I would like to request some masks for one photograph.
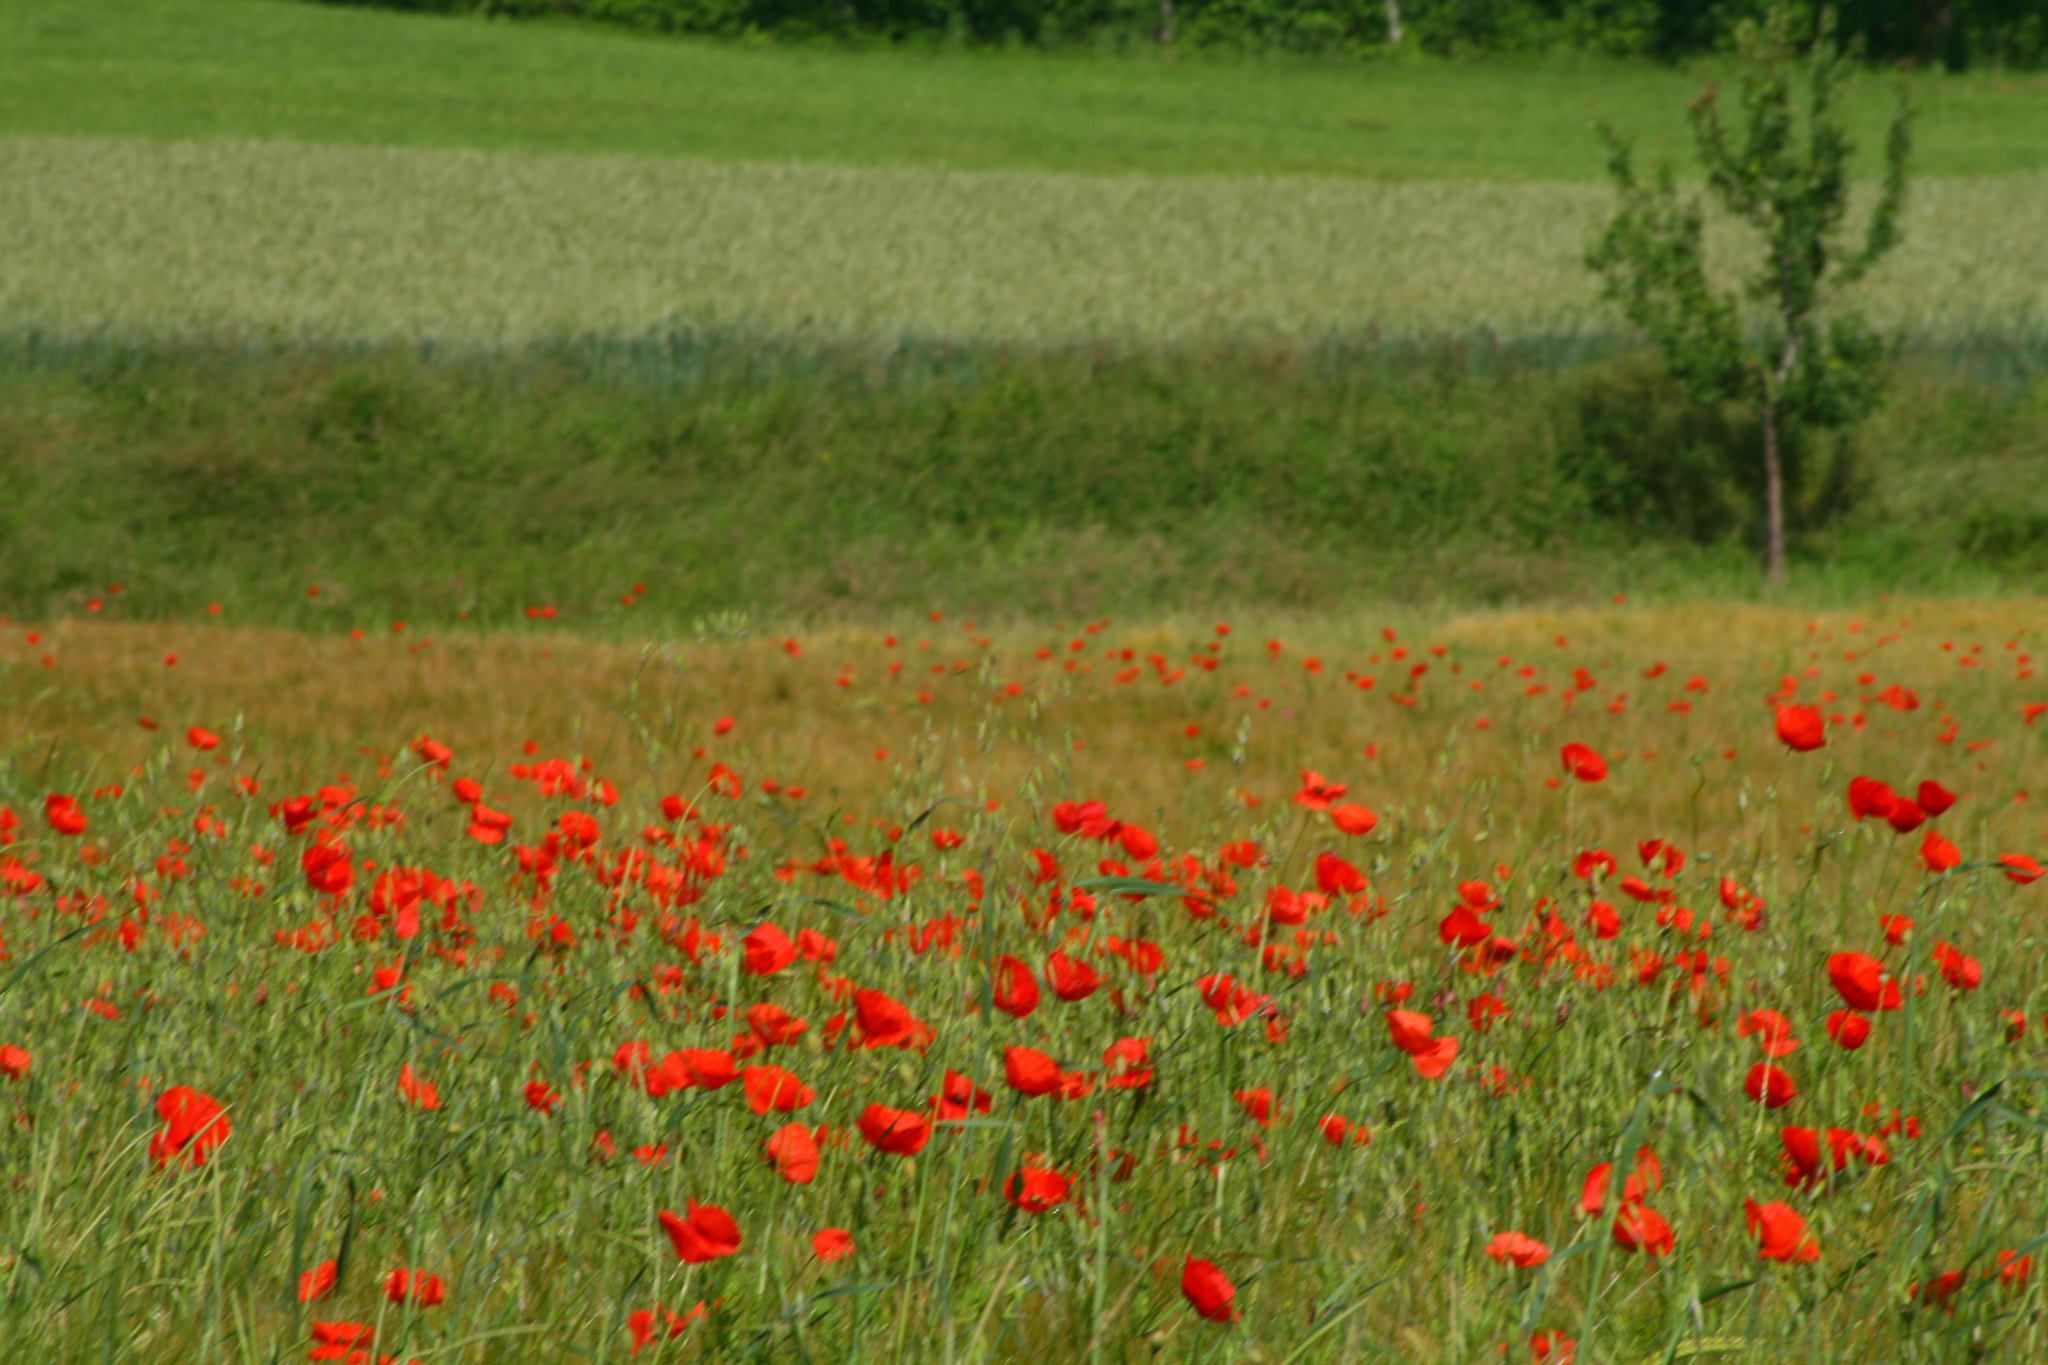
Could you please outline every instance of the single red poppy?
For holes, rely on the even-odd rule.
[[[1347,803],[1331,806],[1328,812],[1334,825],[1343,833],[1353,836],[1361,836],[1370,832],[1377,825],[1378,817],[1373,811],[1360,805]]]
[[[166,1126],[150,1140],[149,1153],[155,1165],[161,1167],[181,1159],[194,1167],[203,1166],[211,1153],[228,1139],[232,1131],[232,1124],[226,1112],[213,1097],[190,1087],[181,1085],[168,1088],[158,1099],[156,1110]]]
[[[337,1262],[331,1259],[322,1262],[299,1276],[298,1296],[300,1302],[317,1302],[330,1296],[335,1287],[337,1279]]]
[[[1667,1220],[1656,1211],[1641,1203],[1624,1202],[1614,1221],[1612,1233],[1617,1244],[1627,1251],[1641,1250],[1652,1257],[1670,1254],[1675,1247],[1675,1234]]]
[[[1790,748],[1800,752],[1814,751],[1826,744],[1825,719],[1819,707],[1798,704],[1779,705],[1775,711],[1775,727],[1778,738]]]
[[[852,1235],[845,1228],[831,1227],[819,1231],[812,1239],[814,1253],[821,1262],[829,1263],[837,1261],[853,1254],[855,1245]]]
[[[1767,1063],[1756,1063],[1750,1070],[1744,1083],[1744,1091],[1751,1101],[1762,1103],[1766,1109],[1779,1109],[1790,1103],[1798,1093],[1796,1084],[1788,1073]]]
[[[1573,742],[1565,745],[1561,751],[1562,766],[1578,781],[1586,783],[1597,783],[1604,780],[1608,774],[1607,762],[1596,750],[1582,743]]]
[[[743,1083],[749,1106],[756,1115],[764,1115],[771,1111],[790,1112],[808,1106],[815,1098],[815,1091],[802,1083],[797,1075],[779,1066],[748,1066],[743,1073]]]
[[[1551,1250],[1547,1244],[1518,1231],[1505,1231],[1495,1235],[1485,1248],[1486,1255],[1503,1264],[1510,1262],[1521,1268],[1531,1268],[1543,1264],[1550,1258]]]
[[[1960,797],[1949,791],[1936,781],[1929,779],[1920,783],[1916,795],[1916,802],[1929,818],[1937,818],[1953,806]]]
[[[1072,1183],[1068,1177],[1041,1164],[1044,1158],[1028,1157],[1025,1168],[1009,1176],[1004,1185],[1004,1197],[1011,1204],[1031,1214],[1042,1214],[1067,1201]]]
[[[2019,884],[2028,884],[2044,876],[2044,869],[2035,859],[2020,853],[2007,852],[1999,855],[1997,861],[2001,864],[2008,879]]]
[[[1852,813],[1858,821],[1868,818],[1887,819],[1900,798],[1887,783],[1865,776],[1858,776],[1850,780],[1847,789],[1847,802]]]
[[[1213,1262],[1189,1255],[1185,1261],[1182,1282],[1182,1291],[1199,1316],[1217,1322],[1234,1322],[1238,1315],[1233,1303],[1236,1291],[1230,1280]]]
[[[857,1124],[865,1139],[878,1150],[891,1155],[912,1156],[923,1150],[929,1141],[933,1130],[930,1120],[914,1110],[888,1108],[875,1103],[866,1107]]]
[[[1946,872],[1960,865],[1962,856],[1959,848],[1935,830],[1929,829],[1924,837],[1920,852],[1921,860],[1928,871],[1938,873]]]
[[[692,1198],[687,1204],[689,1213],[686,1218],[666,1209],[658,1211],[658,1220],[669,1236],[676,1254],[680,1260],[693,1264],[701,1263],[736,1254],[743,1239],[736,1223],[724,1208],[700,1204]]]
[[[1748,1230],[1760,1240],[1759,1257],[1789,1264],[1802,1264],[1816,1261],[1821,1253],[1817,1242],[1806,1234],[1806,1220],[1786,1203],[1776,1201],[1760,1205],[1753,1199],[1745,1199],[1745,1213]]]
[[[797,948],[784,931],[774,924],[765,922],[752,929],[742,940],[744,951],[743,971],[752,976],[768,976],[784,969],[797,960]]]
[[[787,1182],[795,1184],[810,1184],[817,1172],[820,1159],[818,1145],[810,1129],[803,1124],[792,1122],[781,1128],[768,1139],[765,1145],[767,1157],[774,1165],[778,1174]]]
[[[1054,1058],[1038,1049],[1012,1045],[1005,1050],[1005,1078],[1011,1089],[1030,1098],[1051,1093],[1060,1088],[1061,1069]]]
[[[385,1292],[387,1301],[401,1305],[409,1295],[419,1307],[430,1307],[441,1305],[445,1300],[445,1284],[438,1276],[422,1271],[410,1271],[406,1269],[393,1269],[385,1279]]]
[[[340,1361],[347,1365],[366,1365],[369,1360],[369,1348],[374,1338],[374,1329],[369,1325],[350,1322],[313,1321],[310,1326],[314,1346],[308,1353],[308,1361]]]
[[[1099,973],[1085,963],[1060,950],[1055,950],[1047,960],[1046,978],[1055,995],[1062,1001],[1070,1003],[1079,1001],[1091,995],[1100,987],[1102,978]]]
[[[1844,1050],[1854,1051],[1860,1048],[1869,1037],[1871,1030],[1869,1018],[1864,1014],[1848,1010],[1838,1010],[1830,1013],[1826,1023],[1826,1029],[1831,1039]]]

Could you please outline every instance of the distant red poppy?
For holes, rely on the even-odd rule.
[[[2044,868],[2032,857],[2018,853],[2008,852],[1999,854],[1997,861],[2001,864],[2008,879],[2019,884],[2028,884],[2044,876]]]
[[[1545,1263],[1550,1257],[1551,1251],[1548,1245],[1519,1231],[1505,1231],[1495,1235],[1485,1248],[1486,1255],[1503,1264],[1510,1262],[1521,1268],[1531,1268]]]
[[[819,1168],[819,1149],[811,1130],[801,1123],[791,1123],[778,1130],[766,1142],[767,1157],[775,1165],[777,1172],[784,1180],[794,1184],[810,1184]]]
[[[1953,806],[1960,797],[1949,791],[1937,782],[1930,779],[1920,783],[1916,795],[1916,804],[1931,818],[1937,818]]]
[[[1974,990],[1982,983],[1982,967],[1976,959],[1963,954],[1951,944],[1944,941],[1936,944],[1933,956],[1945,980],[1955,989],[1965,991]]]
[[[931,1120],[914,1110],[889,1108],[878,1104],[869,1104],[863,1112],[857,1124],[865,1139],[879,1151],[893,1155],[912,1156],[923,1150],[928,1143],[933,1132]]]
[[[1026,1167],[1010,1175],[1004,1183],[1003,1195],[1009,1203],[1028,1213],[1041,1214],[1067,1201],[1072,1183],[1068,1177],[1042,1164],[1042,1158],[1028,1158]]]
[[[308,1353],[308,1361],[342,1361],[346,1365],[366,1365],[370,1358],[369,1349],[374,1337],[374,1329],[369,1325],[350,1322],[314,1321],[309,1325],[314,1345]]]
[[[743,969],[748,975],[765,976],[781,971],[797,960],[797,948],[784,931],[774,924],[765,922],[752,929],[742,940],[744,951]]]
[[[1607,762],[1596,750],[1582,743],[1573,742],[1565,745],[1561,751],[1562,766],[1578,781],[1586,783],[1597,783],[1604,780],[1608,774]]]
[[[1056,1060],[1042,1051],[1022,1046],[1011,1046],[1005,1050],[1005,1079],[1012,1089],[1028,1097],[1034,1097],[1054,1092],[1060,1088],[1061,1070]]]
[[[1668,1221],[1656,1211],[1641,1203],[1625,1202],[1619,1210],[1612,1228],[1613,1239],[1626,1251],[1641,1250],[1652,1257],[1670,1254],[1675,1247],[1675,1235]]]
[[[1798,1093],[1796,1084],[1788,1073],[1767,1063],[1756,1063],[1750,1070],[1744,1083],[1744,1091],[1751,1101],[1762,1103],[1766,1109],[1779,1109],[1790,1103]]]
[[[1847,1010],[1838,1010],[1830,1013],[1826,1023],[1826,1030],[1830,1038],[1843,1050],[1854,1051],[1861,1047],[1868,1038],[1871,1031],[1871,1025],[1867,1015]]]
[[[855,1016],[862,1033],[861,1047],[870,1049],[890,1047],[923,1049],[932,1040],[931,1030],[914,1016],[906,1005],[883,992],[869,989],[855,991]]]
[[[1323,1116],[1319,1121],[1318,1127],[1325,1141],[1333,1146],[1342,1147],[1347,1143],[1362,1146],[1370,1142],[1370,1132],[1363,1123],[1356,1123],[1342,1116],[1331,1114]]]
[[[337,1262],[331,1259],[322,1262],[301,1274],[299,1279],[298,1296],[300,1302],[317,1302],[331,1295],[337,1281]]]
[[[1233,1303],[1236,1291],[1234,1285],[1213,1262],[1189,1255],[1185,1260],[1181,1290],[1200,1317],[1217,1322],[1234,1322],[1238,1315]]]
[[[682,1217],[667,1209],[658,1211],[658,1220],[670,1238],[678,1258],[693,1265],[736,1254],[743,1239],[736,1223],[725,1209],[715,1206],[701,1205],[692,1198],[688,1203],[688,1217]]]
[[[1824,746],[1826,742],[1825,719],[1819,707],[1797,704],[1787,704],[1776,707],[1775,726],[1778,738],[1790,748],[1800,752],[1808,752]]]
[[[1753,1199],[1745,1199],[1745,1213],[1748,1230],[1760,1240],[1759,1257],[1790,1264],[1811,1263],[1819,1258],[1820,1250],[1816,1241],[1806,1235],[1806,1219],[1788,1205],[1777,1201],[1760,1205]]]
[[[1314,811],[1327,811],[1332,804],[1341,800],[1348,790],[1348,785],[1329,781],[1318,772],[1308,770],[1301,773],[1301,787],[1293,796],[1294,803]]]
[[[408,1103],[422,1110],[437,1110],[440,1106],[438,1087],[417,1073],[411,1063],[407,1062],[402,1065],[397,1084],[402,1098]]]
[[[1623,1190],[1623,1203],[1636,1203],[1663,1188],[1661,1165],[1652,1148],[1645,1144],[1638,1149]],[[1601,1162],[1590,1170],[1583,1185],[1580,1206],[1582,1212],[1590,1216],[1600,1214],[1606,1206],[1612,1177],[1613,1162]]]
[[[68,837],[75,837],[83,834],[87,827],[87,822],[77,798],[62,794],[51,794],[46,797],[45,806],[46,821],[55,833]]]
[[[1858,821],[1868,818],[1887,819],[1900,798],[1887,783],[1865,776],[1856,776],[1847,785],[1847,800],[1851,812]]]
[[[814,1254],[822,1262],[829,1263],[837,1261],[853,1254],[855,1247],[853,1236],[845,1229],[834,1227],[821,1230],[813,1237]]]
[[[151,1139],[148,1152],[156,1166],[161,1167],[182,1160],[194,1167],[203,1166],[212,1152],[226,1141],[233,1130],[227,1114],[214,1098],[191,1087],[180,1085],[168,1088],[159,1096],[156,1109],[166,1126]]]
[[[1439,1079],[1455,1060],[1459,1047],[1458,1040],[1452,1037],[1432,1038],[1433,1020],[1426,1016],[1410,1010],[1396,1009],[1386,1015],[1390,1035],[1396,1046],[1411,1056],[1411,1061],[1416,1071],[1427,1079]]]
[[[802,1083],[797,1075],[779,1066],[748,1066],[743,1073],[743,1083],[749,1106],[756,1115],[764,1115],[771,1111],[791,1112],[809,1105],[815,1098],[815,1091]]]
[[[1100,987],[1102,978],[1092,967],[1060,950],[1055,950],[1047,960],[1046,978],[1054,993],[1060,1000],[1071,1003],[1087,998]]]
[[[1269,1088],[1260,1087],[1235,1091],[1233,1097],[1248,1116],[1261,1127],[1270,1127],[1273,1115],[1273,1095]]]
[[[1756,1035],[1765,1056],[1774,1059],[1789,1055],[1799,1047],[1798,1041],[1792,1037],[1793,1027],[1790,1020],[1779,1011],[1768,1009],[1758,1009],[1739,1016],[1737,1028],[1738,1036],[1745,1037]]]
[[[189,728],[187,734],[188,743],[197,751],[210,751],[218,747],[221,741],[219,736],[201,727],[195,725]]]
[[[17,1045],[0,1045],[0,1075],[9,1080],[20,1080],[30,1072],[33,1057],[29,1051]]]
[[[1896,983],[1886,980],[1882,963],[1878,959],[1859,952],[1840,952],[1830,956],[1827,965],[1830,980],[1842,999],[1851,1009],[1867,1013],[1895,1006],[1886,1003],[1897,994]]]
[[[560,1102],[562,1097],[558,1092],[554,1091],[544,1082],[536,1080],[526,1084],[524,1091],[524,1097],[528,1106],[546,1117],[552,1117],[555,1108]]]
[[[1958,847],[1935,830],[1929,829],[1924,837],[1920,852],[1921,860],[1928,871],[1938,873],[1945,872],[1960,865],[1963,857]]]
[[[393,1269],[387,1276],[385,1282],[385,1296],[390,1303],[403,1303],[409,1294],[420,1308],[441,1305],[445,1300],[445,1286],[440,1277],[423,1271],[409,1271],[405,1269]]]
[[[1354,836],[1361,836],[1370,832],[1377,825],[1378,817],[1372,810],[1360,805],[1347,803],[1331,806],[1328,812],[1334,825],[1343,833]]]

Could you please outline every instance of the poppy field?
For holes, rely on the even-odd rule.
[[[974,623],[933,614],[879,630],[612,646],[554,632],[434,635],[406,622],[344,636],[104,620],[5,625],[0,677],[10,734],[0,778],[0,1087],[9,1193],[0,1224],[9,1359],[124,1361],[925,1360],[2028,1360],[2044,1351],[2042,864],[2037,603],[1877,603],[1860,612],[1644,607],[1404,621]]]

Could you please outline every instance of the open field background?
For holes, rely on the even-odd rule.
[[[703,328],[824,341],[909,338],[1022,344],[1300,342],[1328,337],[1567,336],[1616,330],[1582,255],[1610,207],[1611,191],[1596,185],[1128,177],[763,165],[289,145],[12,138],[0,142],[0,172],[12,209],[0,225],[0,322],[63,336],[257,336],[280,341],[399,341],[478,347]],[[1927,339],[2040,330],[2048,308],[2048,173],[1987,179],[1926,178],[1915,183],[1904,247],[1848,299],[1881,325]],[[1716,232],[1723,270],[1742,268],[1732,231]]]
[[[251,139],[971,170],[1538,181],[1594,181],[1605,163],[1587,128],[1597,114],[1678,150],[1687,146],[1683,110],[1706,72],[1605,61],[1459,63],[1167,60],[850,50],[656,40],[564,24],[511,24],[376,12],[283,0],[17,0],[0,13],[0,131],[162,139]],[[2048,169],[2048,147],[2029,131],[2048,118],[2048,74],[1988,72],[1865,78],[1849,93],[1856,124],[1872,154],[1901,80],[1924,113],[1917,134],[1925,173],[1969,177]]]

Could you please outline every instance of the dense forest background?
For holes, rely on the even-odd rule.
[[[1677,60],[1727,48],[1739,23],[1762,15],[1766,0],[327,0],[406,10],[522,17],[567,16],[655,31],[720,35],[1071,46],[1185,46],[1346,54],[1416,49],[1439,55],[1570,50]],[[1940,65],[1953,70],[1975,65],[2038,66],[2048,59],[2048,7],[2040,0],[1845,0],[1835,5],[1841,27],[1872,61]]]

